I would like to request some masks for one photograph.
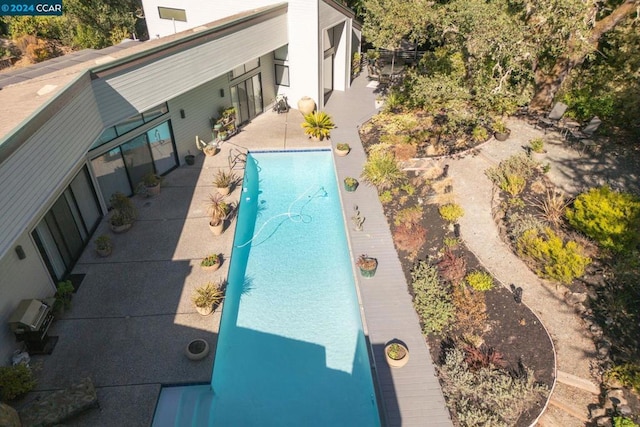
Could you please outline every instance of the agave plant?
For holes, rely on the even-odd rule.
[[[304,133],[310,137],[320,140],[329,137],[331,130],[336,127],[330,116],[326,112],[320,111],[316,111],[304,116],[304,121],[301,125],[304,129]]]

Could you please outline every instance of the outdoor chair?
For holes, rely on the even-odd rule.
[[[567,105],[561,102],[556,102],[552,109],[546,117],[540,118],[536,124],[536,127],[539,127],[543,129],[545,134],[546,134],[548,128],[554,127],[558,125],[568,107]]]
[[[595,116],[583,127],[578,129],[574,129],[569,131],[573,139],[578,141],[582,144],[580,155],[582,156],[587,148],[595,149],[597,145],[596,141],[593,139],[596,131],[599,127],[601,123],[601,119]]]

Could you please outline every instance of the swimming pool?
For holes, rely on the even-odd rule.
[[[207,417],[206,423],[193,425],[292,426],[362,425],[377,426],[380,422],[365,339],[362,326],[331,152],[326,150],[299,152],[253,153],[248,156],[221,323],[210,388],[199,386],[200,397],[195,411]]]

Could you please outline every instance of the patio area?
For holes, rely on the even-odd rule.
[[[313,142],[304,135],[299,112],[293,109],[285,114],[277,114],[269,110],[256,118],[235,136],[224,143],[217,155],[208,158],[199,153],[193,166],[181,166],[164,177],[161,194],[152,198],[133,197],[139,216],[132,229],[124,234],[111,234],[105,217],[94,236],[107,233],[112,236],[114,249],[111,256],[103,259],[96,254],[92,245],[88,245],[72,274],[84,275],[72,302],[72,307],[56,320],[49,333],[60,338],[52,355],[32,357],[38,383],[35,392],[29,394],[18,408],[48,392],[65,388],[83,378],[90,377],[96,387],[100,408],[91,410],[66,423],[75,426],[150,425],[162,384],[183,384],[206,383],[210,382],[221,311],[220,307],[210,316],[204,317],[197,313],[191,301],[193,290],[208,281],[224,280],[227,275],[235,225],[233,220],[222,236],[212,236],[207,228],[208,220],[206,204],[209,194],[217,191],[212,183],[216,171],[229,166],[229,154],[249,150],[287,150],[331,147],[331,141]],[[391,239],[368,232],[365,243],[394,256],[379,269],[379,279],[365,285],[370,289],[376,289],[378,280],[392,285],[391,292],[403,291],[393,299],[393,311],[380,310],[382,301],[368,296],[368,291],[361,295],[363,316],[371,313],[371,324],[364,326],[372,344],[374,381],[381,394],[389,425],[422,425],[426,417],[433,420],[433,413],[424,408],[434,404],[446,425],[450,422],[406,288],[403,275],[394,271],[395,252]],[[339,127],[334,130],[333,142],[348,139],[353,147],[357,137],[357,125],[375,113],[373,88],[367,87],[366,77],[356,81],[351,92],[334,94],[328,109]],[[407,341],[411,350],[411,363],[393,374],[384,362],[382,347],[386,341],[400,336]],[[359,176],[364,157],[360,147],[354,147],[353,154],[337,162],[339,175]],[[189,361],[184,353],[186,345],[195,338],[205,338],[211,346],[211,353],[200,362]],[[200,259],[211,253],[221,253],[224,261],[220,269],[214,273],[201,271]],[[368,223],[384,225],[382,211],[379,206],[376,212],[367,213]],[[369,200],[361,205],[378,203],[369,187],[360,192]],[[342,194],[345,218],[349,219],[351,202]],[[351,242],[354,257],[364,249],[356,240]],[[241,188],[236,187],[228,198],[237,202]],[[241,177],[243,172],[240,166],[234,171]],[[407,312],[398,318],[398,308]],[[384,321],[387,316],[395,316],[396,320]],[[405,331],[407,321],[414,326]],[[425,381],[432,386],[423,388]]]

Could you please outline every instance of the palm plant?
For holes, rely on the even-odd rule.
[[[331,130],[336,127],[330,116],[326,112],[320,111],[316,111],[304,116],[304,122],[300,125],[304,128],[304,133],[310,137],[320,140],[329,137]]]

